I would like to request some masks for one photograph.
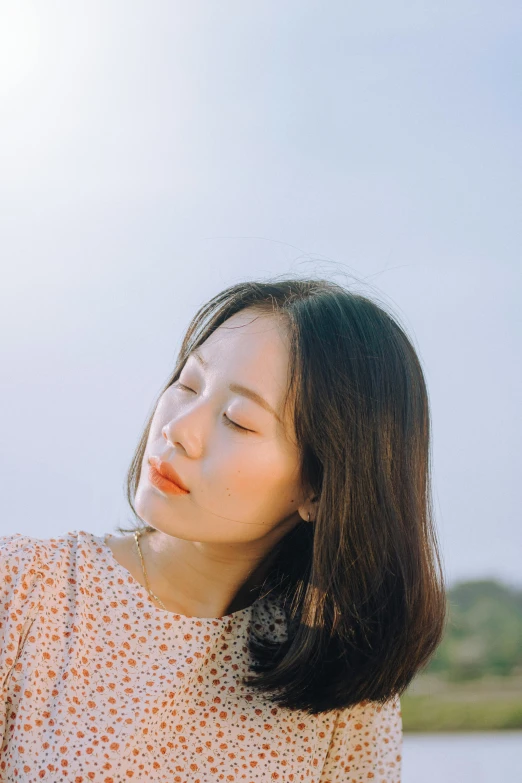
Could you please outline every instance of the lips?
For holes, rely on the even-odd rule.
[[[148,458],[148,462],[155,468],[157,472],[165,478],[171,481],[187,492],[190,491],[185,485],[170,463],[162,461],[160,457],[152,456]]]

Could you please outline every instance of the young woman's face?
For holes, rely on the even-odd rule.
[[[303,505],[308,498],[303,496],[299,483],[299,455],[295,442],[290,407],[285,421],[281,421],[283,397],[288,384],[288,338],[282,323],[274,317],[246,309],[227,320],[198,349],[204,365],[192,353],[178,379],[162,395],[155,411],[142,464],[135,504],[138,515],[151,526],[175,537],[199,542],[230,543],[260,542],[267,536],[274,543],[307,514]],[[149,481],[149,459],[152,455],[170,463],[190,493],[182,495],[166,494]],[[235,385],[246,387],[264,399],[277,415],[246,396]]]

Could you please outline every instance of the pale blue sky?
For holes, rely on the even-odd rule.
[[[0,534],[19,532],[45,537],[69,530],[109,531],[128,517],[123,490],[125,472],[156,394],[169,375],[183,330],[199,305],[226,286],[241,280],[283,273],[357,276],[397,313],[413,338],[424,366],[432,403],[435,513],[448,580],[493,576],[522,586],[521,453],[521,260],[522,7],[519,1],[389,2],[179,2],[17,2],[0,3],[0,246],[3,268],[0,296],[1,426],[0,453],[2,507]]]

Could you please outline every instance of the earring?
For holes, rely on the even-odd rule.
[[[310,522],[310,512],[308,512],[308,517],[307,521]]]

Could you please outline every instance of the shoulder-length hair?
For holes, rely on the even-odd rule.
[[[259,637],[251,626],[248,644],[254,663],[242,683],[272,696],[272,701],[284,708],[304,710],[310,714],[350,707],[366,699],[384,703],[402,694],[418,671],[428,663],[442,637],[446,620],[445,585],[432,513],[430,474],[430,422],[427,390],[420,361],[408,336],[395,319],[374,301],[327,279],[271,279],[267,281],[248,281],[230,286],[199,308],[184,337],[173,373],[160,395],[178,378],[189,354],[230,317],[247,307],[284,318],[289,333],[289,384],[283,405],[291,400],[303,487],[310,487],[317,500],[314,524],[300,522],[278,542],[270,573],[263,587],[280,599],[287,621],[288,637],[283,643]],[[140,528],[153,531],[136,515],[134,500],[152,418],[151,413],[127,474],[127,498]]]

